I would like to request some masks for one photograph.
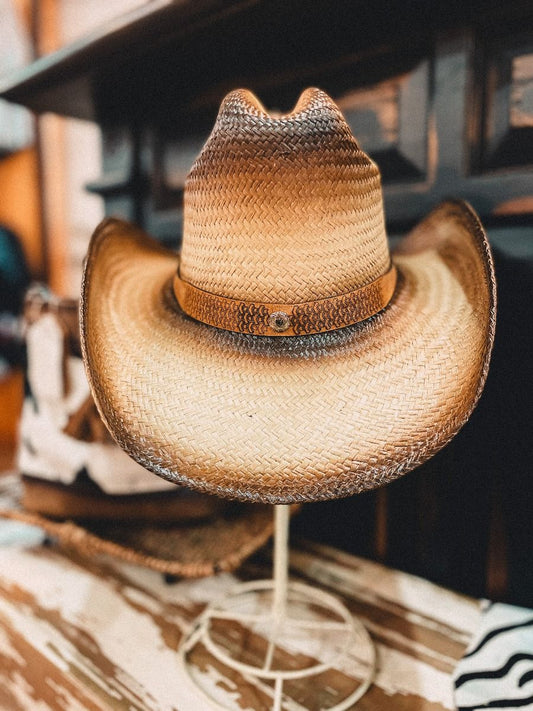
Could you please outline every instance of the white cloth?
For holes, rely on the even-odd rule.
[[[18,468],[24,474],[54,482],[72,485],[78,472],[85,468],[89,477],[106,493],[117,495],[154,492],[175,489],[175,485],[147,471],[128,456],[117,446],[113,444],[89,443],[77,440],[63,433],[46,413],[35,413],[33,402],[29,398],[24,404],[20,427],[20,439],[18,453]]]
[[[32,396],[24,402],[19,431],[18,468],[24,474],[67,485],[73,483],[78,473],[84,468],[91,479],[107,494],[119,495],[154,492],[175,489],[175,485],[149,472],[139,465],[114,444],[90,443],[81,441],[67,435],[62,431],[71,415],[84,403],[90,391],[82,360],[71,355],[63,362],[63,333],[53,314],[46,314],[28,328],[27,337],[28,365],[27,374]],[[64,366],[66,371],[66,389],[63,370]]]

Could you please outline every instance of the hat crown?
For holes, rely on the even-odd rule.
[[[198,288],[220,296],[258,302],[295,303],[330,297],[355,290],[381,277],[391,265],[384,223],[380,175],[377,167],[359,147],[339,109],[327,95],[318,89],[306,89],[291,113],[279,116],[269,115],[254,95],[245,90],[232,91],[223,101],[213,131],[192,168],[185,185],[184,208],[184,231],[180,267],[181,277]]]

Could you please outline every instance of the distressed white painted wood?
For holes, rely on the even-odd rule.
[[[238,580],[264,576],[268,570],[266,556],[257,556],[235,576],[224,574],[214,578],[168,584],[157,573],[109,559],[90,560],[57,548],[40,545],[36,537],[0,529],[0,710],[67,711],[122,709],[187,710],[208,708],[179,665],[176,647],[206,603],[228,591]],[[358,705],[357,709],[388,711],[453,709],[451,672],[477,626],[482,604],[423,581],[323,546],[300,544],[291,551],[291,576],[338,595],[352,612],[363,620],[378,647],[378,673],[374,684]],[[196,675],[217,699],[238,709],[268,709],[273,689],[265,682],[249,683],[210,657],[204,648],[191,655]],[[334,698],[329,686],[348,684],[358,664],[356,649],[338,665],[338,671],[290,690],[294,698],[291,708],[304,709]],[[222,629],[237,646],[242,642],[242,629]]]

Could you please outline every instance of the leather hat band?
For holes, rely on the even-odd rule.
[[[182,310],[196,320],[215,327],[235,332],[265,336],[288,336],[320,333],[338,329],[360,322],[376,314],[387,306],[394,292],[397,276],[396,268],[392,264],[390,269],[378,279],[351,292],[328,298],[292,304],[250,302],[221,296],[204,291],[183,280],[177,271],[173,281],[173,288],[175,296]]]

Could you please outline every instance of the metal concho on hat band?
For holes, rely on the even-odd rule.
[[[336,296],[312,301],[289,304],[250,302],[221,296],[202,290],[183,280],[178,272],[173,279],[173,288],[175,296],[182,310],[196,320],[215,327],[235,332],[264,336],[281,336],[304,335],[326,332],[352,325],[371,317],[387,306],[393,295],[397,278],[396,267],[392,264],[388,271],[374,281],[353,291]]]

